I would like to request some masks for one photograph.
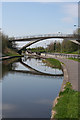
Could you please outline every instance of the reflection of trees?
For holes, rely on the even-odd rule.
[[[2,78],[2,63],[0,61],[0,82]]]
[[[27,61],[28,57],[27,55],[27,57],[23,57],[22,59],[24,62]]]
[[[7,75],[9,70],[11,70],[11,64],[7,65],[6,66],[3,62],[2,64],[2,78],[6,75]]]
[[[12,70],[16,70],[14,69],[18,67],[19,66],[15,63],[13,63],[12,66]]]
[[[2,78],[6,75],[8,75],[8,72],[11,71],[11,70],[16,68],[16,64],[13,65],[13,63],[19,61],[19,59],[14,60],[16,59],[13,59],[9,60],[4,60],[2,63]]]

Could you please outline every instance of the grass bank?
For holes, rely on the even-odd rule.
[[[21,58],[17,57],[16,58],[8,59],[3,60],[3,64],[8,65],[15,62],[16,61],[17,61]]]
[[[76,50],[78,51],[70,52],[62,52],[64,51],[60,52],[54,52],[52,51],[47,53],[57,53],[68,54],[72,54],[76,55],[80,54],[80,50]]]
[[[64,52],[62,53],[69,54],[80,54],[80,50],[76,50],[78,51],[70,52]]]
[[[68,59],[80,62],[80,59],[76,58],[68,58]]]
[[[48,58],[42,61],[45,63],[46,63],[46,65],[54,68],[58,68],[61,69],[61,65],[60,61],[59,61],[56,59],[50,58]]]
[[[80,103],[79,104],[80,100],[80,92],[76,91],[73,90],[72,87],[71,83],[67,82],[65,88],[65,90],[64,91],[59,93],[59,96],[58,101],[54,108],[53,109],[55,112],[56,110],[56,113],[54,117],[55,118],[62,119],[60,118],[65,118],[66,120],[66,118],[70,119],[71,117],[71,119],[76,118],[76,120],[78,120],[78,119],[80,116],[79,117],[80,113],[79,115]]]
[[[22,56],[19,54],[15,51],[11,49],[6,47],[4,51],[4,54],[7,56]]]

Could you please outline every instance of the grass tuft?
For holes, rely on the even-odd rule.
[[[60,99],[59,97],[58,102],[53,109],[54,110],[55,110],[57,114],[56,113],[55,118],[61,118],[59,119],[64,118],[67,119],[65,118],[71,119],[69,118],[74,119],[72,118],[78,119],[79,117],[79,106],[80,92],[73,90],[72,87],[71,83],[67,82],[65,86],[65,90],[64,91],[59,93]]]
[[[49,66],[54,68],[58,68],[61,69],[61,65],[60,61],[59,61],[56,59],[50,58],[48,58],[45,60],[42,61],[44,62]]]

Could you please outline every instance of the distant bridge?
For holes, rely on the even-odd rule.
[[[47,39],[56,38],[63,39],[67,38],[70,39],[74,39],[74,38],[73,34],[45,34],[41,35],[36,35],[32,36],[18,37],[13,37],[9,38],[9,41],[18,41],[16,42],[21,41],[19,42],[24,41],[33,41],[37,39]],[[76,35],[75,38],[77,38]]]
[[[78,35],[74,36],[73,34],[46,34],[42,35],[38,35],[32,36],[18,37],[9,38],[9,41],[12,42],[17,42],[30,41],[30,42],[26,44],[26,45],[21,48],[20,47],[19,53],[21,53],[21,51],[25,49],[27,47],[28,47],[33,44],[46,39],[56,38],[61,39],[67,39],[75,43],[76,44],[80,45],[80,43],[78,39],[80,37]]]

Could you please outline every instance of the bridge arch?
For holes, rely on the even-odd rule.
[[[40,41],[47,40],[43,38],[40,39],[36,39],[38,40],[31,41],[21,48],[18,52],[21,54],[21,51],[30,46],[33,44],[34,44]],[[72,42],[76,44],[80,45],[80,42],[79,42],[75,40],[69,40]],[[48,39],[50,39],[49,37]]]
[[[75,36],[72,34],[44,34],[44,35],[30,36],[23,37],[19,37],[9,38],[10,43],[11,42],[15,41],[13,42],[18,41],[18,42],[23,41],[31,41],[28,43],[19,50],[18,52],[21,53],[21,51],[27,47],[29,47],[31,45],[43,40],[54,38],[65,39],[67,39],[75,43],[76,44],[80,45],[80,44],[79,40],[77,40],[80,36]]]

